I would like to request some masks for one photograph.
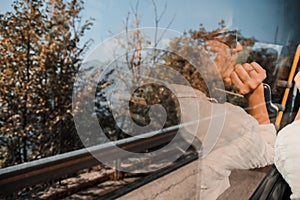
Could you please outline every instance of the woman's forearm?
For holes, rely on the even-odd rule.
[[[248,113],[254,117],[258,122],[260,124],[269,124],[270,122],[268,112],[267,110],[265,101],[263,84],[261,84],[250,94],[248,94],[246,98],[248,99],[248,106],[249,108]]]

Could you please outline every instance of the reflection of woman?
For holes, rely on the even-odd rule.
[[[255,63],[236,64],[235,59],[235,53],[239,52],[242,48],[240,44],[229,45],[233,43],[226,41],[226,37],[219,37],[220,34],[211,33],[216,35],[216,37],[210,37],[206,43],[206,48],[215,54],[214,59],[225,85],[234,87],[240,94],[244,94],[248,101],[249,109],[247,113],[241,108],[228,103],[223,104],[211,103],[206,96],[199,91],[184,87],[176,86],[175,89],[180,105],[182,116],[182,121],[186,122],[200,119],[199,128],[195,133],[201,141],[205,140],[211,129],[215,130],[219,127],[209,127],[213,124],[221,124],[221,132],[216,144],[210,153],[200,160],[201,168],[201,182],[200,195],[201,199],[215,199],[229,187],[229,176],[232,169],[248,169],[262,167],[273,163],[274,155],[274,145],[276,134],[274,126],[270,123],[266,109],[262,82],[266,77],[265,71],[259,64]],[[187,129],[190,133],[194,127],[188,127]],[[199,110],[194,109],[199,104]],[[204,146],[207,145],[204,141]],[[192,93],[196,96],[191,95]]]
[[[278,170],[282,175],[289,185],[292,192],[291,199],[300,199],[300,153],[299,149],[300,139],[300,108],[295,118],[295,121],[285,127],[279,132],[276,140],[275,149],[275,164]],[[298,89],[300,92],[300,72],[298,72],[294,79]]]

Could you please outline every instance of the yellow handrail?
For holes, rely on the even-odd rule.
[[[288,84],[291,84],[293,80],[296,70],[298,62],[299,62],[300,52],[300,43],[297,47],[297,49],[294,58],[290,73],[288,79]],[[284,109],[285,106],[289,95],[290,89],[289,87],[286,87],[283,98],[281,104],[281,105]],[[283,115],[284,110],[280,110],[282,111],[279,111],[276,118],[275,125],[277,129],[281,126],[280,125]]]

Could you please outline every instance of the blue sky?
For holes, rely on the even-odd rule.
[[[239,28],[245,36],[254,36],[260,40],[266,42],[274,42],[276,27],[280,22],[279,16],[283,15],[281,4],[278,0],[254,0],[250,1],[232,0],[227,1],[221,0],[212,0],[208,1],[200,0],[156,0],[159,14],[163,9],[165,4],[167,4],[167,8],[165,14],[160,23],[160,27],[167,27],[171,20],[174,18],[174,20],[170,27],[172,29],[181,32],[191,29],[197,29],[200,23],[202,23],[206,29],[210,30],[218,27],[218,23],[223,19],[230,28]],[[104,1],[90,0],[86,2],[86,16],[91,15],[96,18],[95,29],[89,33],[99,40],[104,39],[109,35],[108,31],[112,31],[114,33],[118,33],[124,29],[124,21],[127,13],[131,11],[131,5],[135,6],[136,2],[135,0],[116,0]],[[141,0],[139,3],[139,12],[141,19],[141,26],[149,27],[154,26],[154,8],[151,0]]]
[[[276,43],[286,44],[288,38],[295,37],[296,33],[294,26],[293,20],[295,20],[297,14],[293,14],[291,11],[297,12],[297,4],[292,6],[290,2],[299,2],[296,0],[239,0],[156,0],[158,13],[161,13],[166,3],[167,5],[166,11],[159,25],[161,27],[166,27],[174,17],[174,20],[170,27],[171,29],[182,32],[192,29],[198,29],[201,22],[208,31],[218,27],[218,23],[223,19],[228,27],[241,30],[243,35],[249,37],[253,36],[261,42],[274,43],[276,29],[278,33]],[[110,33],[116,34],[124,30],[124,22],[128,12],[132,11],[131,7],[136,5],[136,0],[85,0],[85,9],[83,13],[84,18],[92,17],[96,19],[94,26],[87,34],[84,40],[91,38],[95,40],[94,46],[112,35]],[[138,9],[141,20],[141,27],[154,27],[154,10],[152,0],[140,0]],[[14,0],[8,0],[0,2],[0,12],[3,13],[11,9],[10,5]],[[291,7],[287,11],[287,6]]]

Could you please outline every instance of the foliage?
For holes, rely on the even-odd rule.
[[[2,167],[20,163],[68,151],[82,146],[77,136],[71,114],[72,96],[72,87],[75,75],[80,64],[82,57],[91,42],[86,42],[83,46],[79,46],[80,39],[92,25],[92,19],[83,22],[80,14],[83,8],[83,1],[69,0],[62,1],[58,0],[26,0],[22,1],[15,1],[12,6],[14,11],[0,15],[0,103],[0,121],[1,163]]]

